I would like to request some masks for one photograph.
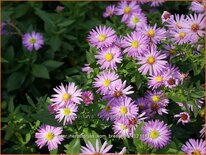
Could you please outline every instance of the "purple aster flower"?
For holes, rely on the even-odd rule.
[[[62,142],[64,138],[64,136],[60,134],[62,134],[62,128],[60,127],[55,127],[47,125],[42,125],[37,131],[35,134],[35,138],[37,138],[36,142],[35,142],[40,149],[44,146],[48,146],[48,150],[50,151],[58,148],[58,144],[61,144],[61,140]]]
[[[164,23],[171,19],[172,17],[173,19],[173,15],[171,15],[171,13],[167,11],[164,11],[161,17],[162,21],[162,23]]]
[[[104,69],[116,69],[117,67],[116,63],[121,63],[122,61],[122,55],[119,47],[115,46],[111,46],[113,47],[103,48],[101,51],[97,52],[97,55],[95,55],[96,60],[97,58],[97,63],[102,66],[99,68]]]
[[[137,32],[134,32],[129,35],[128,33],[126,37],[124,37],[124,42],[123,40],[122,47],[124,47],[125,48],[123,52],[124,52],[125,54],[126,52],[129,57],[133,57],[136,58],[138,56],[143,54],[147,51],[148,41],[147,37],[143,35],[142,34]]]
[[[204,124],[203,123],[202,128],[200,131],[200,137],[204,138],[203,137],[205,136],[206,124]]]
[[[206,1],[204,0],[200,1],[194,1],[191,3],[190,10],[191,10],[198,13],[205,13],[206,9]]]
[[[119,99],[113,101],[113,105],[112,107],[111,114],[114,116],[115,120],[124,119],[128,119],[135,118],[137,116],[138,112],[138,110],[137,105],[135,105],[131,98],[127,97],[123,98],[119,98]]]
[[[76,104],[69,104],[64,107],[58,109],[60,110],[58,110],[56,115],[55,118],[56,119],[60,122],[63,120],[63,125],[72,124],[73,124],[73,122],[77,117],[76,113],[78,108]]]
[[[147,24],[147,20],[144,14],[142,13],[134,13],[130,16],[129,17],[127,21],[126,20],[126,25],[132,29],[137,30],[141,29]]]
[[[123,119],[118,120],[114,121],[113,128],[115,136],[116,135],[120,138],[127,138],[131,137],[131,131],[128,125],[128,122]]]
[[[7,26],[6,22],[1,22],[1,34],[3,35],[7,34],[6,29],[6,24]]]
[[[189,43],[191,40],[190,36],[186,29],[175,29],[177,30],[173,30],[169,31],[169,36],[170,36],[172,41],[173,41],[177,44],[181,45],[187,43]]]
[[[151,76],[147,78],[149,78],[148,84],[148,87],[154,89],[158,88],[164,85],[164,73],[162,72],[159,73],[155,75],[156,74],[153,75],[149,75]]]
[[[99,113],[98,115],[101,119],[109,121],[109,120],[113,121],[114,119],[112,115],[111,116],[111,111],[113,104],[114,103],[110,101]]]
[[[89,105],[93,103],[94,97],[92,92],[90,91],[84,91],[82,94],[82,98],[84,103],[87,105]]]
[[[41,48],[44,43],[43,37],[40,33],[34,32],[30,33],[27,33],[23,35],[22,42],[23,40],[23,45],[30,51],[34,50],[32,49],[39,50]]]
[[[58,110],[58,108],[60,108],[71,103],[81,104],[80,103],[81,100],[82,102],[81,95],[82,93],[80,89],[77,89],[77,85],[76,87],[74,83],[70,83],[64,87],[64,85],[62,84],[58,87],[54,88],[54,91],[58,94],[53,94],[51,100],[55,106],[56,109],[54,110]]]
[[[114,14],[115,9],[115,5],[109,5],[108,7],[107,5],[105,12],[103,13],[103,17],[106,18],[110,17],[111,18]]]
[[[170,30],[175,30],[182,29],[184,27],[184,23],[187,23],[187,20],[185,15],[183,15],[175,14],[173,17],[168,20],[167,20],[166,24],[167,22],[166,26],[169,27]]]
[[[206,25],[205,22],[206,24],[205,15],[203,14],[197,14],[191,15],[191,13],[188,17],[187,15],[187,22],[183,24],[184,28],[187,30],[188,34],[189,35],[191,39],[191,43],[193,43],[197,42],[200,37],[204,37],[205,33],[205,32],[204,28],[205,30]]]
[[[142,11],[141,10],[139,6],[135,1],[128,2],[126,1],[121,1],[123,2],[119,2],[117,8],[116,6],[115,13],[117,15],[123,15],[122,20],[120,21],[125,22],[127,20],[130,15],[134,13],[138,13]]]
[[[154,121],[149,121],[145,123],[141,130],[142,131],[140,137],[141,140],[150,146],[157,149],[161,149],[166,146],[169,142],[171,137],[171,131],[163,121],[156,120]]]
[[[142,113],[146,112],[147,114],[148,110],[149,106],[148,108],[149,101],[145,98],[141,97],[142,98],[137,98],[135,102],[135,103],[137,106],[140,112]]]
[[[54,104],[49,104],[48,106],[48,110],[50,114],[55,114],[56,112],[56,110],[54,109],[56,109]]]
[[[160,42],[161,42],[161,41],[166,39],[166,30],[163,28],[157,28],[156,23],[153,27],[149,25],[144,27],[144,29],[142,31],[143,34],[149,39],[151,43],[155,45],[156,44]]]
[[[125,96],[133,93],[135,92],[131,90],[133,88],[130,84],[127,88],[126,85],[126,81],[122,82],[122,80],[120,79],[118,80],[117,80],[112,83],[111,82],[111,86],[109,90],[108,94],[106,94],[103,98],[108,100],[117,99],[121,97],[127,97]]]
[[[161,4],[165,2],[165,0],[149,0],[147,1],[151,2],[151,7],[157,7],[161,5],[163,5]]]
[[[156,91],[156,90],[152,92],[150,91],[147,92],[146,97],[148,99],[149,103],[149,105],[148,105],[150,109],[151,112],[155,114],[156,113],[160,114],[158,115],[163,115],[163,113],[167,113],[166,114],[168,113],[166,107],[169,103],[169,101],[165,96],[162,91]]]
[[[93,70],[89,65],[90,64],[85,64],[83,68],[82,67],[82,71],[86,73],[87,74],[89,74],[94,71]]]
[[[104,71],[100,73],[99,73],[96,78],[94,78],[93,86],[96,88],[98,88],[97,92],[103,95],[107,94],[109,92],[109,88],[112,82],[118,79],[119,77],[115,72],[111,71]]]
[[[106,145],[108,144],[106,140],[101,147],[100,145],[102,145],[98,143],[100,142],[96,139],[96,146],[93,146],[91,142],[89,140],[86,144],[86,147],[82,146],[81,147],[81,153],[84,154],[105,154],[109,152],[113,146],[114,145]]]
[[[206,154],[206,144],[204,140],[200,139],[199,140],[197,139],[198,140],[192,139],[190,139],[183,145],[181,150],[185,153],[189,154],[200,155]]]
[[[58,5],[55,10],[58,14],[59,13],[63,11],[65,9],[63,8],[65,7],[61,6]]]
[[[114,44],[116,44],[114,45],[120,48],[122,48],[123,41],[123,37],[121,36],[117,37],[117,38]]]
[[[174,115],[175,119],[177,117],[178,118],[179,116],[179,119],[177,123],[182,122],[182,124],[189,123],[190,121],[190,115],[186,112],[182,112],[179,114]]]
[[[102,48],[111,46],[116,40],[117,37],[114,30],[112,28],[104,26],[99,26],[94,29],[92,29],[89,33],[88,40],[91,46],[98,48]]]
[[[175,46],[173,45],[166,44],[168,45],[163,45],[164,49],[162,52],[167,55],[168,58],[169,56],[170,60],[176,55],[176,53]]]
[[[143,55],[145,56],[138,56],[138,63],[136,63],[141,65],[141,67],[137,70],[140,72],[145,75],[148,73],[151,75],[152,74],[157,74],[161,72],[165,67],[167,63],[168,62],[164,60],[162,60],[166,58],[166,55],[164,54],[160,54],[160,52],[157,52],[154,48],[150,48],[152,49],[148,52]]]

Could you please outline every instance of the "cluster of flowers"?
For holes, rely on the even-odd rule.
[[[158,28],[156,25],[152,26],[147,24],[147,19],[140,7],[142,3],[122,1],[117,6],[113,5],[107,7],[103,15],[106,18],[115,15],[122,16],[121,20],[133,31],[125,36],[117,36],[115,30],[110,27],[102,26],[98,26],[89,32],[88,41],[90,45],[98,50],[95,57],[101,71],[94,77],[93,87],[97,89],[97,93],[101,95],[103,100],[107,102],[104,108],[99,112],[98,116],[102,119],[113,123],[114,134],[121,138],[126,138],[135,137],[134,132],[142,120],[146,121],[141,129],[140,139],[151,147],[158,149],[165,147],[170,141],[172,132],[164,121],[155,120],[150,120],[153,116],[166,114],[168,113],[167,106],[169,102],[161,88],[171,89],[183,83],[184,79],[188,75],[181,72],[178,67],[169,62],[175,54],[175,45],[190,44],[191,46],[204,36],[205,20],[205,15],[201,14],[205,8],[205,2],[192,2],[191,9],[199,14],[191,14],[187,16],[177,14],[173,15],[166,11],[162,15],[162,22],[166,28]],[[83,91],[77,88],[73,82],[65,86],[61,85],[53,90],[56,92],[51,99],[52,103],[49,108],[50,113],[54,114],[56,119],[64,125],[73,124],[77,116],[78,107],[82,101],[88,106],[93,103],[94,97],[92,91]],[[148,77],[148,90],[143,97],[138,98],[134,100],[129,95],[134,93],[132,85],[127,85],[127,81],[123,81],[117,73],[118,65],[122,63],[124,56],[133,58],[136,62],[138,67],[138,71],[143,75]],[[40,148],[47,144],[50,151],[55,148],[60,144],[64,137],[60,127],[52,127],[48,125],[43,125],[36,134],[37,144]],[[205,154],[205,141],[201,139],[197,140],[193,139],[189,139],[182,147],[182,151],[189,154]],[[97,140],[95,148],[90,142],[81,148],[81,153],[106,153],[111,149],[112,145],[107,146],[106,141],[100,149]],[[184,111],[179,114],[174,115],[174,117],[179,117],[178,123],[190,123],[190,115]],[[35,41],[29,38],[36,36],[36,34],[26,35],[24,40],[30,40],[24,42],[24,45],[31,49],[30,43]],[[158,50],[158,45],[163,43],[161,42],[167,39],[172,43],[162,47],[166,48],[162,51]],[[88,74],[94,71],[87,63],[82,70]],[[152,2],[152,6],[159,5],[164,0]],[[204,134],[204,127],[200,132],[202,137]],[[183,102],[176,105],[183,106]],[[124,147],[120,153],[125,152]],[[34,45],[34,49],[40,46]],[[201,108],[201,102],[199,102],[199,108]]]

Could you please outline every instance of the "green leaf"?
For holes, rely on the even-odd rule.
[[[86,58],[88,63],[91,64],[95,62],[95,58],[93,53],[89,52],[86,52]]]
[[[22,72],[15,72],[11,74],[8,78],[7,83],[7,87],[8,91],[16,90],[17,89],[21,88],[22,85],[26,77],[26,74]]]
[[[14,112],[14,102],[13,104],[14,97],[12,95],[9,99],[8,107],[8,111],[11,113]]]
[[[32,74],[36,77],[47,79],[51,78],[49,76],[49,74],[48,69],[43,65],[37,64],[33,64],[32,67]]]
[[[93,146],[96,146],[96,140],[100,141],[99,142],[100,147],[102,145],[100,139],[99,140],[99,135],[93,130],[87,129],[89,128],[84,128],[83,130],[83,134],[84,134],[83,138],[86,144],[87,143],[88,143],[89,140],[91,142]]]
[[[68,20],[64,22],[63,22],[57,25],[60,27],[65,27],[70,25],[74,23],[74,20]]]
[[[47,68],[49,71],[52,71],[59,67],[64,63],[62,62],[61,62],[53,60],[48,60],[43,63]]]
[[[44,22],[52,26],[53,28],[55,26],[53,22],[50,17],[50,15],[46,12],[37,8],[35,8],[35,14],[39,16]]]
[[[72,140],[69,144],[63,146],[67,149],[65,150],[64,150],[66,154],[78,154],[80,150],[80,139],[78,138],[76,138]]]
[[[29,8],[27,4],[22,4],[18,6],[14,9],[15,15],[14,13],[14,18],[18,18],[21,17],[27,13],[30,8]]]
[[[54,51],[60,50],[59,49],[61,45],[61,40],[58,36],[54,36],[52,37],[51,38],[49,42],[49,44],[53,50]]]
[[[50,153],[51,154],[57,154],[58,153],[58,149],[53,149],[55,150],[51,150]]]
[[[140,143],[140,137],[141,129],[143,126],[144,125],[144,121],[142,121],[137,127],[134,134],[133,142],[136,147],[138,147]]]

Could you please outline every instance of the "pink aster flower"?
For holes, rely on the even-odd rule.
[[[165,67],[167,63],[168,62],[164,60],[162,60],[166,58],[166,55],[164,54],[160,54],[160,52],[157,52],[154,48],[150,48],[152,49],[148,52],[143,55],[145,56],[138,56],[138,60],[137,64],[139,64],[142,66],[137,70],[140,72],[145,75],[148,73],[151,75],[153,74],[157,74],[161,72]]]
[[[111,113],[112,105],[113,107],[113,102],[109,101],[109,103],[100,111],[98,115],[101,119],[109,121],[109,120],[113,121],[114,119]]]
[[[171,13],[167,11],[164,11],[161,17],[162,21],[162,23],[164,23],[172,18],[173,18],[173,14],[172,16]]]
[[[118,15],[123,15],[122,20],[120,21],[125,22],[128,18],[129,16],[135,12],[137,13],[141,12],[141,10],[139,6],[135,1],[128,2],[126,1],[121,1],[123,2],[119,2],[118,5],[115,10],[115,14]]]
[[[87,105],[92,104],[94,99],[93,93],[90,91],[84,91],[82,94],[82,98],[84,103]]]
[[[190,121],[190,115],[186,112],[182,112],[179,114],[174,115],[175,118],[178,118],[179,116],[179,119],[177,123],[182,122],[182,124],[189,123]]]
[[[65,86],[62,84],[58,87],[54,88],[54,91],[58,94],[53,94],[51,100],[55,106],[56,110],[57,109],[64,106],[69,104],[72,103],[80,104],[80,101],[82,101],[81,97],[81,93],[82,93],[80,89],[77,89],[77,85],[76,87],[74,83],[69,83],[69,84]]]
[[[141,29],[147,24],[147,20],[144,14],[142,13],[133,13],[131,16],[130,15],[126,21],[126,25],[132,29],[136,30]]]
[[[127,138],[131,137],[130,131],[131,131],[128,125],[128,122],[122,119],[114,121],[113,128],[115,136],[116,135],[120,138]]]
[[[203,14],[196,14],[192,15],[190,14],[187,18],[188,22],[187,22],[183,24],[184,27],[187,31],[189,36],[190,36],[192,44],[193,43],[197,42],[200,37],[204,37],[205,33],[205,32],[204,28],[205,30],[206,24],[205,15]]]
[[[171,136],[171,131],[168,127],[163,121],[156,120],[154,121],[149,121],[145,123],[141,130],[142,131],[140,137],[141,141],[145,142],[145,143],[154,148],[159,149],[163,148],[164,147],[169,143]]]
[[[189,154],[200,155],[206,154],[206,142],[204,140],[200,139],[199,140],[197,139],[198,140],[192,139],[190,139],[183,145],[181,150],[185,153]]]
[[[144,54],[147,50],[148,42],[148,40],[146,36],[142,35],[142,33],[134,32],[129,35],[128,33],[126,37],[124,37],[124,42],[123,40],[122,47],[124,47],[125,48],[123,52],[124,52],[125,54],[126,52],[129,57],[133,57],[135,58],[140,55]]]
[[[134,103],[131,98],[127,97],[123,98],[120,98],[116,100],[113,101],[113,106],[111,112],[111,113],[115,118],[115,120],[124,119],[129,119],[134,118],[136,117],[138,113],[138,109],[136,105]]]
[[[94,71],[93,70],[89,65],[90,64],[85,64],[83,68],[82,67],[82,71],[86,73],[87,74],[89,74]]]
[[[63,8],[65,7],[61,6],[58,5],[55,10],[58,14],[59,13],[63,11],[65,9]]]
[[[99,68],[104,69],[116,69],[117,67],[116,63],[121,63],[122,59],[122,55],[119,47],[115,46],[111,46],[113,47],[103,48],[101,51],[97,52],[97,55],[95,55],[96,60],[97,58],[97,63],[102,66]]]
[[[109,5],[108,7],[107,5],[105,12],[103,14],[104,19],[105,18],[112,17],[114,14],[115,9],[115,5]]]
[[[194,1],[191,3],[190,10],[191,10],[198,13],[205,13],[206,9],[206,0],[202,0],[200,1]]]
[[[94,78],[93,86],[96,88],[98,88],[97,92],[103,95],[107,94],[109,92],[109,88],[112,82],[118,79],[119,77],[115,72],[111,71],[104,71],[100,73],[99,73],[96,78]]]
[[[172,16],[174,17],[168,20],[167,20],[166,24],[167,22],[166,26],[170,28],[170,30],[173,30],[182,29],[184,25],[184,23],[187,23],[187,19],[186,19],[185,15],[174,14],[176,15]]]
[[[62,142],[64,138],[64,136],[60,134],[62,134],[62,128],[60,127],[55,127],[47,125],[42,125],[37,131],[35,134],[35,138],[37,138],[36,142],[35,142],[40,149],[44,146],[48,146],[48,150],[50,151],[58,148],[58,144],[61,144],[61,140]]]
[[[73,122],[77,117],[76,113],[78,108],[76,104],[70,104],[66,105],[66,106],[62,108],[58,108],[60,109],[58,110],[56,115],[55,118],[56,119],[60,122],[63,120],[63,125],[72,124]]]
[[[127,97],[125,96],[133,93],[135,92],[130,89],[134,88],[130,85],[126,87],[126,81],[122,82],[122,80],[120,79],[118,80],[117,80],[112,83],[110,88],[108,94],[106,94],[103,98],[108,100],[117,99],[123,97]]]
[[[27,33],[23,35],[22,41],[24,46],[30,51],[34,50],[32,49],[39,50],[41,48],[44,43],[43,37],[40,33],[34,32],[30,33]]]
[[[92,29],[89,33],[88,40],[91,46],[98,48],[102,48],[111,46],[115,41],[117,37],[114,30],[112,28],[104,26],[99,26],[94,29]]]
[[[113,145],[106,145],[108,144],[107,141],[104,142],[102,146],[100,146],[99,142],[96,138],[96,143],[94,147],[90,141],[89,140],[86,144],[86,147],[82,146],[81,147],[81,153],[84,154],[104,154],[108,153],[111,149]]]
[[[149,75],[151,76],[147,78],[149,78],[148,84],[148,87],[154,89],[158,88],[164,85],[164,73],[162,72],[159,73],[155,75],[156,74],[153,75]]]
[[[147,26],[145,26],[145,27],[142,31],[143,34],[149,39],[152,44],[156,44],[160,42],[161,42],[161,41],[166,39],[166,30],[163,28],[157,28],[156,23],[153,27],[149,25]]]
[[[175,29],[177,30],[173,30],[169,31],[169,35],[170,35],[172,41],[173,41],[177,44],[181,45],[187,43],[189,43],[191,40],[190,36],[186,29]]]

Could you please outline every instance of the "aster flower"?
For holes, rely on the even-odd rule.
[[[194,1],[191,3],[190,10],[191,10],[198,13],[204,13],[206,10],[206,1],[204,0],[200,1]]]
[[[89,140],[86,144],[86,147],[82,146],[81,147],[81,153],[84,154],[105,154],[109,152],[113,146],[114,145],[106,145],[108,144],[106,140],[100,148],[99,142],[96,138],[96,146],[93,146],[91,142]]]
[[[166,23],[167,28],[168,26],[170,30],[174,30],[181,29],[184,27],[184,23],[187,23],[187,19],[186,19],[185,15],[174,14],[176,15],[172,16],[174,17],[166,21],[167,25]]]
[[[164,23],[172,18],[173,18],[173,14],[172,16],[171,13],[167,11],[164,11],[161,17],[162,21],[162,23]]]
[[[82,98],[84,103],[87,105],[92,104],[92,103],[94,99],[93,93],[90,91],[84,91],[82,94]]]
[[[189,43],[191,40],[190,36],[186,29],[176,29],[178,30],[173,30],[169,31],[169,35],[170,35],[172,41],[173,41],[177,44],[181,45],[187,43]]]
[[[115,10],[115,14],[118,15],[123,15],[122,20],[120,21],[125,22],[128,18],[129,16],[135,12],[137,13],[141,12],[141,10],[139,6],[135,1],[128,2],[126,1],[121,1],[123,2],[119,2],[118,5]]]
[[[149,39],[151,43],[155,45],[156,44],[160,42],[161,42],[161,41],[166,39],[166,30],[163,28],[157,28],[156,23],[153,27],[149,25],[147,26],[145,26],[145,27],[142,31],[143,34]]]
[[[176,46],[172,45],[166,44],[168,45],[163,45],[164,49],[162,52],[167,55],[167,58],[168,56],[170,60],[174,57],[176,56],[176,52],[175,47]]]
[[[111,71],[104,71],[100,73],[99,73],[96,78],[94,78],[93,86],[96,88],[98,88],[97,92],[103,95],[107,94],[109,90],[109,88],[112,82],[118,79],[119,77],[115,72]]]
[[[113,102],[109,101],[109,103],[100,111],[98,115],[101,119],[109,121],[109,120],[113,121],[114,119],[112,115],[111,116],[111,111],[113,104]]]
[[[99,26],[94,29],[92,29],[89,33],[88,40],[91,46],[98,48],[102,48],[111,46],[115,41],[117,37],[114,30],[112,28],[104,26]]]
[[[136,104],[138,108],[141,113],[146,112],[149,107],[148,106],[149,101],[145,98],[141,97],[139,98],[137,98],[135,102],[135,104]]]
[[[124,37],[121,36],[117,37],[117,38],[114,44],[115,44],[115,46],[119,47],[121,50],[123,42],[123,38]]]
[[[147,100],[148,98],[149,104],[150,105],[148,105],[150,109],[151,112],[154,113],[159,113],[157,114],[162,115],[164,113],[168,114],[166,113],[168,113],[166,107],[169,103],[169,101],[166,97],[165,99],[165,96],[162,91],[152,91],[154,92],[148,91],[146,95]]]
[[[89,65],[90,64],[85,64],[83,68],[82,67],[82,71],[86,73],[87,74],[89,74],[94,71],[93,70]]]
[[[204,140],[200,139],[199,140],[197,139],[198,140],[193,139],[189,139],[182,147],[182,149],[181,149],[184,153],[197,155],[206,154],[206,144]]]
[[[62,108],[58,108],[60,109],[58,110],[56,115],[55,118],[56,119],[60,122],[63,120],[63,125],[70,124],[74,123],[73,122],[77,117],[76,113],[78,108],[76,104],[69,104]]]
[[[205,136],[206,124],[204,124],[203,123],[202,128],[200,131],[200,137],[204,138],[203,137]]]
[[[96,56],[94,57],[97,59],[97,63],[102,66],[99,68],[104,69],[116,69],[117,67],[116,63],[121,63],[122,59],[122,57],[121,53],[120,48],[116,46],[112,46],[112,47],[105,48],[98,52]]]
[[[54,88],[54,91],[58,94],[53,94],[51,100],[56,107],[54,108],[58,108],[57,109],[64,106],[69,104],[72,103],[80,104],[80,101],[82,101],[81,96],[82,93],[80,89],[77,89],[77,85],[76,87],[74,83],[69,83],[69,84],[65,86],[62,84],[58,87]]]
[[[35,142],[40,149],[44,146],[48,146],[48,150],[50,151],[58,148],[58,144],[61,144],[61,141],[63,141],[64,137],[65,136],[61,135],[63,130],[62,129],[61,127],[55,127],[47,125],[42,125],[37,131],[35,134],[35,138],[37,138],[36,142]]]
[[[147,1],[151,2],[151,7],[156,7],[162,5],[163,2],[164,4],[165,0],[149,0]]]
[[[55,10],[58,14],[59,13],[63,11],[65,9],[63,8],[65,7],[61,6],[58,5]]]
[[[146,50],[147,52],[148,41],[147,37],[146,37],[140,33],[136,32],[134,32],[129,35],[128,33],[126,37],[125,36],[122,44],[122,48],[123,47],[125,48],[123,52],[126,53],[127,53],[128,56],[136,58],[136,57],[145,53]]]
[[[170,129],[167,126],[163,121],[156,120],[154,121],[149,121],[145,123],[141,130],[142,131],[140,137],[141,141],[145,142],[145,143],[154,148],[159,149],[160,149],[166,146],[169,142],[171,137],[170,138],[171,133]]]
[[[43,37],[40,33],[34,32],[30,33],[27,33],[23,35],[22,41],[24,46],[30,51],[34,50],[32,49],[39,50],[41,48],[44,43]]]
[[[112,17],[114,14],[115,9],[115,5],[109,5],[108,7],[107,5],[105,12],[103,14],[104,19],[105,18]]]
[[[106,94],[103,98],[108,100],[117,99],[121,97],[127,97],[125,96],[131,94],[135,91],[130,90],[132,89],[132,87],[130,84],[127,88],[126,85],[126,81],[122,82],[122,80],[120,79],[118,80],[117,80],[111,83],[111,86],[109,90],[108,94]]]
[[[189,35],[191,39],[191,43],[193,43],[197,42],[200,37],[204,37],[205,33],[205,30],[204,30],[206,26],[205,21],[206,23],[205,16],[204,14],[197,14],[191,15],[191,13],[188,17],[187,15],[187,21],[189,21],[183,24],[183,25],[186,30],[187,30],[188,34]]]
[[[54,109],[56,109],[54,104],[49,104],[48,106],[48,110],[50,114],[55,114],[56,112],[56,110]]]
[[[158,88],[164,85],[164,73],[162,72],[159,73],[155,75],[156,74],[153,75],[149,75],[151,76],[147,78],[149,78],[148,84],[148,87],[154,89]]]
[[[147,24],[147,20],[144,14],[142,13],[133,13],[131,16],[130,15],[126,21],[126,25],[132,29],[136,30],[141,29]]]
[[[131,131],[128,125],[128,122],[123,119],[118,120],[114,121],[113,128],[115,136],[116,135],[120,138],[127,138],[131,137]]]
[[[179,119],[177,123],[182,122],[182,124],[189,123],[190,121],[190,115],[186,112],[182,112],[179,114],[174,115],[175,119],[177,117],[178,118],[179,116]]]
[[[152,74],[157,74],[161,72],[165,67],[165,66],[167,63],[168,62],[164,60],[162,60],[166,58],[166,55],[165,54],[161,54],[158,52],[153,48],[150,49],[152,50],[148,52],[143,56],[138,56],[138,60],[139,60],[137,64],[139,64],[142,66],[137,70],[140,72],[145,75],[149,72],[150,76]]]
[[[114,116],[115,120],[122,119],[128,119],[135,118],[137,116],[138,112],[138,110],[137,105],[135,105],[131,98],[127,97],[123,98],[120,98],[116,100],[113,101],[113,105],[112,107],[111,114]]]

